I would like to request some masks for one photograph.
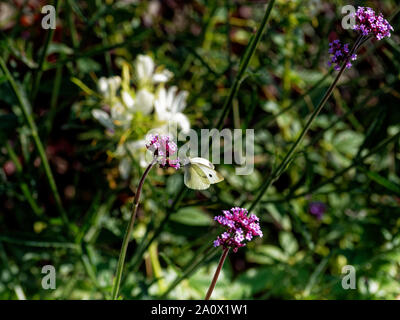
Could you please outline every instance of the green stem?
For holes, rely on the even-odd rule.
[[[242,61],[240,65],[239,70],[233,85],[230,90],[228,97],[225,101],[221,114],[217,122],[215,127],[221,129],[225,120],[228,116],[231,104],[239,89],[244,77],[245,72],[254,54],[257,47],[266,28],[267,23],[274,4],[275,0],[270,0],[262,21],[254,37],[250,42],[248,48],[247,48]]]
[[[117,299],[121,281],[123,268],[124,266],[127,249],[132,233],[135,220],[140,201],[140,196],[142,189],[144,181],[150,171],[155,164],[158,158],[154,158],[153,160],[146,169],[141,178],[135,195],[132,214],[127,228],[125,234],[120,252],[117,268],[114,284],[113,286],[112,299],[115,300]]]
[[[48,49],[51,41],[52,41],[55,29],[49,29],[47,33],[45,41],[41,54],[39,58],[38,69],[36,73],[36,76],[33,83],[31,95],[31,99],[33,102],[37,94],[40,83],[41,77],[42,76],[44,63],[47,56]],[[57,17],[60,1],[58,0],[54,0],[53,6],[55,7],[55,13]]]
[[[322,77],[303,94],[296,100],[293,102],[288,106],[284,108],[277,113],[273,115],[266,117],[262,119],[255,125],[255,129],[258,129],[265,126],[268,126],[274,122],[278,117],[287,112],[297,107],[307,96],[311,95],[314,91],[320,87],[331,74],[332,73],[327,73]]]
[[[7,78],[16,97],[20,106],[26,122],[31,131],[32,136],[40,157],[47,178],[56,203],[57,208],[65,225],[69,228],[69,223],[67,215],[63,207],[51,169],[49,163],[47,159],[43,145],[38,134],[38,131],[32,115],[31,113],[31,109],[26,99],[22,95],[19,88],[14,80],[5,63],[3,59],[0,56],[0,67]]]
[[[326,180],[315,186],[307,192],[302,193],[298,195],[295,195],[296,198],[301,197],[316,191],[317,190],[328,184],[333,182],[338,178],[342,176],[350,170],[355,167],[361,164],[370,157],[374,154],[376,153],[389,143],[396,140],[400,138],[400,132],[385,140],[376,147],[372,149],[369,153],[362,157],[356,157],[350,165],[340,171],[332,177]]]
[[[165,283],[162,272],[162,270],[158,256],[157,242],[153,242],[149,248],[149,256],[153,270],[154,274],[154,278],[158,280],[157,281],[160,292],[164,292],[167,289]]]
[[[187,188],[183,190],[180,190],[177,194],[172,203],[171,207],[167,208],[167,212],[165,216],[159,225],[153,233],[152,237],[146,242],[144,238],[143,242],[139,245],[139,247],[132,260],[132,264],[134,269],[137,269],[139,266],[140,261],[141,263],[141,258],[144,253],[147,250],[154,240],[158,238],[168,221],[171,215],[177,208],[180,202],[188,190]]]
[[[211,296],[216,284],[221,270],[229,251],[229,248],[225,248],[222,254],[216,270],[210,286],[208,290],[206,295],[205,300],[209,300]]]
[[[79,39],[77,31],[75,25],[73,11],[73,7],[72,0],[67,0],[68,9],[67,18],[68,27],[69,27],[71,33],[71,37],[72,45],[75,51],[79,46]]]
[[[365,160],[366,160],[370,157],[375,154],[390,143],[399,139],[400,137],[400,132],[391,137],[386,139],[364,156],[360,158],[355,158],[351,164],[347,167],[338,172],[332,177],[328,179],[323,181],[317,185],[310,189],[306,191],[296,195],[291,195],[290,197],[286,197],[282,199],[272,199],[262,203],[279,203],[288,202],[294,199],[301,198],[307,195],[315,192],[319,189],[333,182],[337,179],[345,174],[353,168],[363,164]]]
[[[293,159],[296,150],[303,140],[305,136],[309,130],[313,122],[319,114],[327,102],[346,68],[346,65],[352,54],[356,52],[359,47],[360,42],[362,41],[362,37],[359,37],[356,42],[348,57],[344,62],[341,68],[333,82],[328,89],[321,100],[319,104],[310,117],[307,122],[305,126],[301,132],[299,136],[286,155],[280,164],[269,176],[263,184],[256,198],[249,207],[249,211],[252,211],[257,205],[265,193],[272,184],[275,181],[279,178],[281,174],[285,171],[287,167]]]
[[[20,186],[21,190],[32,209],[35,214],[41,219],[43,214],[42,210],[37,204],[35,200],[27,183],[23,182],[21,178]],[[22,176],[23,170],[18,158],[11,146],[9,142],[7,140],[6,145],[6,149],[11,159],[15,165],[16,167],[17,173],[21,176]]]

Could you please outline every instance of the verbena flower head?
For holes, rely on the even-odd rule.
[[[322,219],[323,216],[326,210],[326,206],[324,203],[320,202],[311,202],[309,205],[309,212],[313,215],[319,220]]]
[[[338,71],[341,69],[341,66],[344,61],[348,60],[346,64],[346,68],[351,68],[353,64],[349,61],[351,60],[353,61],[357,59],[357,55],[356,54],[352,54],[349,60],[348,58],[350,53],[349,44],[345,44],[343,45],[340,40],[335,40],[329,44],[329,52],[332,56],[331,59],[328,64],[330,66],[334,65],[334,69]]]
[[[233,248],[233,252],[237,252],[238,248],[246,246],[246,241],[251,241],[254,236],[262,237],[263,235],[259,225],[259,219],[256,215],[252,214],[248,215],[248,211],[243,208],[235,207],[231,209],[222,211],[224,215],[215,216],[214,220],[227,228],[227,230],[219,236],[214,242],[214,247],[222,246],[225,248]]]
[[[381,13],[378,16],[370,7],[358,7],[356,14],[355,12],[356,23],[353,29],[356,30],[364,36],[367,36],[371,35],[375,36],[377,40],[381,40],[386,37],[391,37],[391,31],[394,31],[393,27],[390,24],[383,16]]]
[[[146,144],[146,148],[154,154],[154,156],[158,157],[157,161],[160,165],[160,167],[165,168],[172,167],[176,169],[180,169],[180,163],[179,158],[175,159],[170,159],[170,155],[171,156],[176,153],[177,149],[177,145],[171,140],[169,136],[165,135],[160,135],[156,134],[150,136],[148,141]]]

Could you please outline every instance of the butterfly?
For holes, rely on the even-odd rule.
[[[224,180],[224,178],[221,174],[214,170],[214,166],[209,160],[198,157],[193,158],[187,158],[188,162],[184,166],[184,184],[189,188],[197,190],[204,190],[209,188],[211,184],[215,184]]]

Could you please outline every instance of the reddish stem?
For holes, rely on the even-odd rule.
[[[215,272],[213,279],[206,295],[205,300],[209,300],[217,282],[219,275],[225,260],[229,251],[229,248],[225,248],[219,261],[219,263]]]

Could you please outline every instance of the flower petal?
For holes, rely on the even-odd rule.
[[[138,55],[135,65],[136,72],[139,82],[145,82],[151,79],[155,66],[153,59],[149,56],[145,55]]]
[[[157,73],[154,74],[152,79],[154,83],[164,83],[170,80],[173,76],[172,72],[169,72],[171,71],[165,69],[161,72]]]
[[[96,109],[92,110],[92,116],[102,124],[102,125],[111,130],[114,130],[114,125],[108,113],[100,109]]]
[[[188,133],[190,129],[190,122],[187,116],[180,112],[173,115],[172,121],[176,122],[181,129],[183,133]]]
[[[131,94],[126,91],[122,91],[121,97],[122,95],[122,100],[126,106],[130,109],[134,109],[133,108],[135,104],[135,101],[131,95]]]
[[[154,95],[147,90],[146,89],[142,89],[137,92],[135,105],[135,109],[142,112],[142,113],[146,115],[151,113],[153,109],[154,99]]]

